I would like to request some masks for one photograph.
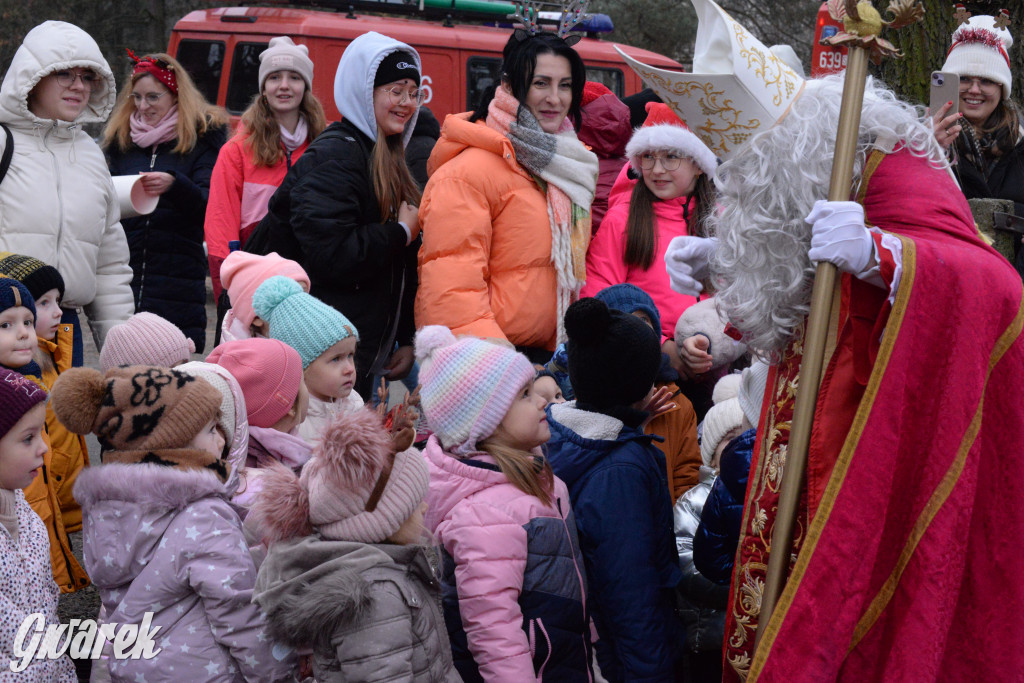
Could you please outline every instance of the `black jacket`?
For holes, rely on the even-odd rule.
[[[373,142],[349,122],[332,123],[310,146],[290,170],[269,203],[269,211],[255,232],[265,232],[267,240],[263,253],[275,252],[300,263],[310,277],[310,293],[340,311],[356,326],[360,337],[356,356],[358,392],[366,398],[371,376],[389,358],[395,340],[401,345],[411,345],[414,333],[413,304],[416,292],[418,239],[407,246],[407,231],[395,221],[382,222],[369,171]]]
[[[106,152],[111,175],[134,175],[144,171],[161,171],[173,175],[175,180],[151,214],[121,220],[130,250],[130,262],[133,272],[132,286],[136,312],[147,311],[161,316],[178,326],[195,344],[197,354],[204,351],[206,332],[206,287],[207,259],[203,248],[205,215],[212,171],[227,134],[226,128],[220,127],[209,131],[197,141],[192,151],[184,155],[172,153],[176,140],[143,149],[134,144],[124,152],[112,147]]]
[[[1014,213],[1020,217],[1024,217],[1024,136],[1012,150],[1000,157],[986,177],[985,173],[961,155],[957,164],[953,167],[960,182],[965,196],[969,199],[999,199],[1014,201]],[[1021,244],[1020,235],[1016,235],[1014,241],[1015,266],[1020,274],[1024,275],[1024,251]]]

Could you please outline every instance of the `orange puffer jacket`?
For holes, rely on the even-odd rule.
[[[419,254],[419,285],[415,307],[416,326],[444,324],[456,334],[505,339],[516,345],[554,349],[556,341],[556,272],[551,260],[552,238],[545,193],[529,173],[517,163],[510,140],[482,122],[470,123],[468,113],[448,116],[428,162],[429,178],[419,212],[423,241]]]

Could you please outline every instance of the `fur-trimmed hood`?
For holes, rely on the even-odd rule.
[[[336,631],[364,619],[371,612],[372,600],[369,590],[372,582],[365,574],[379,568],[392,568],[403,574],[410,573],[432,588],[439,590],[439,584],[431,569],[423,546],[380,545],[324,540],[315,535],[273,544],[259,572],[253,598],[267,616],[269,632],[275,640],[295,647],[311,646],[315,649],[330,650],[332,637]]]
[[[148,562],[168,526],[181,510],[201,500],[211,498],[218,500],[227,509],[225,485],[212,471],[201,469],[180,469],[153,464],[109,464],[85,468],[78,476],[73,492],[83,511],[83,530],[86,541],[86,566],[93,581],[98,587],[122,585],[132,580]],[[105,556],[97,558],[89,555],[105,551]]]

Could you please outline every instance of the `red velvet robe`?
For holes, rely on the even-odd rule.
[[[1020,674],[1019,650],[1024,640],[1024,583],[1014,577],[1024,558],[1024,357],[1022,285],[1012,266],[979,239],[965,199],[950,177],[905,150],[869,158],[860,191],[868,223],[898,236],[903,244],[903,274],[892,306],[885,291],[844,274],[832,322],[829,357],[817,406],[790,577],[755,656],[752,652],[802,349],[802,329],[769,375],[751,470],[726,625],[725,680],[798,681],[857,681],[1008,680]],[[882,277],[891,282],[893,263],[882,261]]]

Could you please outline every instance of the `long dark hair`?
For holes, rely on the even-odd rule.
[[[516,99],[523,103],[532,81],[538,56],[544,54],[552,54],[566,58],[570,64],[572,83],[572,98],[568,115],[575,128],[579,128],[581,121],[581,104],[586,78],[586,74],[584,62],[577,52],[554,33],[540,33],[521,40],[514,33],[509,39],[503,50],[503,61],[501,69],[501,81],[507,85]],[[469,121],[475,122],[486,118],[489,105],[494,95],[495,87],[485,90]]]
[[[654,217],[654,203],[657,199],[640,176],[632,190],[626,227],[626,243],[624,253],[624,262],[628,266],[647,270],[652,266],[658,237],[655,230]],[[715,204],[715,189],[707,174],[703,173],[697,178],[693,195],[696,199],[696,215],[691,222],[688,212],[688,202],[684,207],[684,217],[690,225],[695,225],[694,235],[702,237],[706,236],[705,221]],[[636,172],[629,170],[631,177]]]

